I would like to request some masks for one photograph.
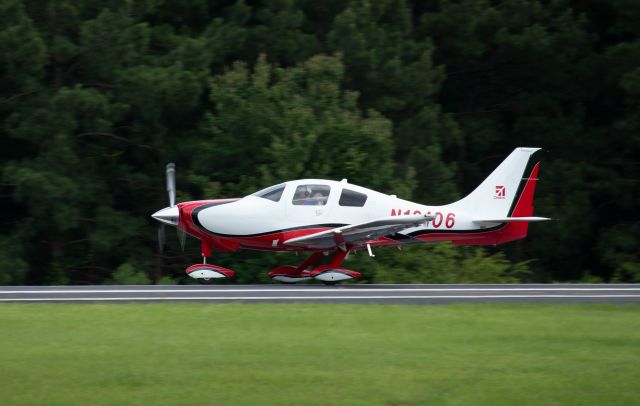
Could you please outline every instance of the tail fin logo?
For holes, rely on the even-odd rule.
[[[505,199],[506,195],[506,190],[505,186],[497,185],[496,184],[495,189],[494,199]]]

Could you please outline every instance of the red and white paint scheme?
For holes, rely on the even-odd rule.
[[[175,204],[175,165],[167,164],[167,186],[171,206],[152,214],[153,218],[201,240],[203,263],[191,266],[186,270],[189,275],[202,281],[232,277],[235,271],[205,263],[213,251],[232,252],[242,249],[278,251],[308,251],[312,254],[299,266],[285,265],[270,271],[270,277],[287,284],[313,278],[329,284],[360,277],[360,273],[340,267],[350,251],[367,250],[373,257],[372,248],[383,246],[397,246],[413,243],[449,241],[459,245],[494,245],[525,238],[530,222],[549,220],[533,216],[533,198],[539,167],[539,162],[524,176],[530,157],[540,148],[516,148],[474,191],[464,198],[451,204],[436,206],[423,205],[348,183],[346,179],[339,181],[315,179],[294,180],[267,188],[242,198],[193,201]],[[161,232],[161,244],[165,232]]]

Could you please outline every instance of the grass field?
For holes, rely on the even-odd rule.
[[[63,304],[4,304],[0,306],[0,405],[40,404],[45,405],[214,405],[309,404],[400,405],[445,404],[466,405],[583,405],[640,404],[640,305],[589,305],[497,304],[420,306],[372,305],[164,304],[67,305]]]

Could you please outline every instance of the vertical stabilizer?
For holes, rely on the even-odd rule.
[[[531,155],[541,148],[527,148],[521,147],[515,149],[473,192],[461,200],[452,204],[455,208],[468,213],[473,213],[481,218],[501,218],[509,216],[509,211],[515,198],[521,181]]]

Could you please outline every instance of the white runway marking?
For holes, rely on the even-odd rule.
[[[0,298],[0,302],[10,302],[27,301],[27,302],[54,301],[168,301],[177,300],[182,301],[232,301],[247,300],[256,301],[265,300],[270,301],[291,300],[374,300],[421,299],[501,299],[508,298],[512,299],[553,298],[571,299],[580,298],[586,299],[591,298],[609,299],[614,298],[638,298],[638,295],[563,295],[547,294],[545,295],[440,295],[423,296],[409,295],[387,296],[234,296],[222,297],[218,296],[158,297],[99,297],[93,298],[87,297],[65,298]]]
[[[60,303],[127,302],[192,301],[224,303],[229,302],[270,302],[283,303],[302,302],[331,303],[335,302],[348,303],[414,303],[489,302],[599,302],[640,303],[640,285],[628,284],[601,284],[501,285],[430,285],[348,285],[329,287],[318,285],[284,286],[274,285],[219,285],[200,287],[194,285],[172,286],[145,285],[141,286],[86,286],[0,287],[0,302],[56,302]]]
[[[209,289],[116,289],[80,290],[14,290],[0,291],[0,295],[3,294],[76,294],[99,293],[182,293],[186,292],[193,293],[207,293],[220,292],[237,293],[260,292],[314,292],[321,291],[326,292],[345,291],[347,290],[357,292],[378,292],[382,293],[389,292],[456,292],[460,291],[483,292],[516,292],[521,291],[525,292],[546,291],[552,290],[557,291],[636,291],[640,292],[640,288],[576,288],[549,287],[545,288],[399,288],[381,288],[377,289],[365,288],[346,289],[340,288],[327,288],[327,290],[313,289],[220,289],[213,288]]]

